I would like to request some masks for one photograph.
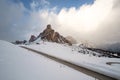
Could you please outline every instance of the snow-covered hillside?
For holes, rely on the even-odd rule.
[[[40,51],[45,53],[59,58],[73,63],[86,68],[97,72],[105,75],[110,76],[114,78],[120,79],[120,60],[119,58],[115,58],[101,57],[93,56],[92,53],[94,53],[96,52],[89,51],[88,49],[88,51],[90,54],[85,54],[77,52],[79,51],[73,50],[74,49],[73,46],[68,46],[64,44],[59,44],[50,42],[46,42],[40,41],[40,42],[36,44],[34,43],[33,43],[30,45],[24,45],[27,47],[35,50]],[[99,55],[99,53],[97,53],[95,54]]]
[[[0,80],[94,80],[96,79],[85,74],[81,73],[66,66],[51,60],[40,55],[24,49],[22,48],[5,41],[1,41],[0,39]],[[39,50],[51,53],[56,51],[58,56],[59,55],[67,57],[66,56],[68,55],[68,51],[70,51],[70,48],[64,47],[62,45],[58,45],[49,43],[44,43],[46,44],[36,45],[29,45],[28,47],[39,49]],[[57,53],[62,51],[60,50],[65,50],[66,52],[67,53]],[[54,49],[55,51],[53,51]],[[54,52],[53,54],[55,54]],[[75,52],[74,54],[76,54]],[[69,58],[68,60],[70,60]],[[50,51],[52,52],[49,52]],[[71,56],[71,53],[70,54]]]

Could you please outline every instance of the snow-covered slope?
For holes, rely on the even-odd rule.
[[[59,63],[53,61],[38,54],[36,54],[32,52],[21,48],[10,43],[3,41],[0,40],[0,80],[95,80],[95,79],[89,76],[72,69]],[[46,45],[43,44],[43,48],[40,48],[43,52],[43,50],[48,52],[51,50],[48,47],[52,47],[49,44],[47,48],[46,46],[45,48]],[[31,45],[32,48],[36,46],[39,50],[38,46],[39,47],[41,46]],[[67,48],[65,49],[69,50],[69,48]],[[62,50],[65,50],[63,49],[62,47],[61,45]],[[56,50],[57,52],[60,50]],[[54,45],[53,48],[55,47]],[[64,54],[66,54],[65,52]]]
[[[60,44],[48,42],[43,42],[41,40],[39,44],[26,45],[26,47],[27,47],[43,52],[56,57],[60,58],[73,63],[78,65],[89,69],[105,75],[110,76],[114,78],[120,79],[120,59],[118,58],[113,58],[101,57],[97,57],[90,54],[85,54],[79,53],[76,51],[74,51],[72,46],[68,46],[64,44]],[[112,62],[116,64],[113,64],[109,65],[106,63],[110,63]],[[92,53],[90,50],[89,53]],[[98,52],[97,54],[99,54]]]

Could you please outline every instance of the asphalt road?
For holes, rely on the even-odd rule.
[[[21,47],[23,48],[36,53],[46,57],[50,59],[65,65],[72,68],[73,69],[74,69],[85,74],[95,78],[97,80],[118,80],[109,76],[104,75],[99,73],[85,68],[72,63],[62,59],[52,56],[42,52],[32,49],[22,46]]]

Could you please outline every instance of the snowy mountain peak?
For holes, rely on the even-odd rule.
[[[67,43],[68,45],[72,45],[72,42],[71,42],[67,39],[61,35],[57,32],[54,31],[56,30],[53,30],[50,24],[48,24],[45,30],[38,35],[37,37],[33,36],[32,35],[29,41],[30,42],[36,41],[38,38],[41,38],[41,40],[46,41],[54,42],[59,43],[63,43],[61,44]]]

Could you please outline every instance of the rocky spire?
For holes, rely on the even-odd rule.
[[[52,28],[50,24],[48,25],[47,25],[46,29],[41,33],[40,34],[38,37],[41,37],[42,40],[45,40],[58,43],[66,43],[70,45],[72,45],[72,43],[64,37],[57,32],[55,32]]]

